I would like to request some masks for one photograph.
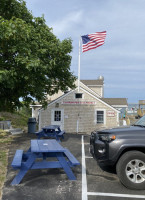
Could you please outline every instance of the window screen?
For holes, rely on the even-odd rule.
[[[97,124],[104,124],[104,111],[97,111]]]
[[[54,121],[61,121],[61,111],[55,111],[54,114]]]

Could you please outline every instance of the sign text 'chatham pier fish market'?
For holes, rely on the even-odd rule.
[[[69,104],[74,105],[94,105],[97,103],[93,101],[63,101],[62,104],[67,104],[71,105]]]

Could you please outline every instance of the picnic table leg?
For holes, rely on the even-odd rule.
[[[46,160],[47,156],[47,154],[45,153],[43,153],[43,160]]]
[[[15,185],[19,184],[25,175],[27,173],[28,169],[24,170],[20,170],[20,171],[16,176],[11,183],[11,185]]]
[[[63,155],[63,153],[56,153],[57,158],[59,161],[65,172],[70,180],[76,180],[76,178],[71,169]]]
[[[41,137],[41,135],[38,135],[37,139],[40,139]]]
[[[30,147],[27,152],[31,152],[31,147]]]
[[[24,163],[22,167],[21,167],[19,172],[16,176],[11,183],[11,185],[14,185],[19,184],[29,169],[30,169],[36,158],[36,155],[35,154],[31,154],[28,159],[25,163],[25,165]]]
[[[59,137],[57,135],[56,138],[57,142],[61,143],[59,142],[61,142]]]

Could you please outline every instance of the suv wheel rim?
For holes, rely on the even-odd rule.
[[[132,160],[126,165],[126,170],[125,170],[127,178],[132,182],[135,183],[141,183],[145,181],[145,163],[143,161],[136,159]]]

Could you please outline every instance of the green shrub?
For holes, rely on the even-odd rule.
[[[20,128],[24,129],[22,128],[29,126],[27,125],[28,121],[28,118],[31,117],[31,113],[30,115],[29,112],[18,111],[13,113],[7,112],[2,112],[1,111],[0,116],[6,120],[10,120],[11,122],[12,127],[15,128]]]
[[[2,121],[6,119],[4,117],[0,117],[0,121]]]

